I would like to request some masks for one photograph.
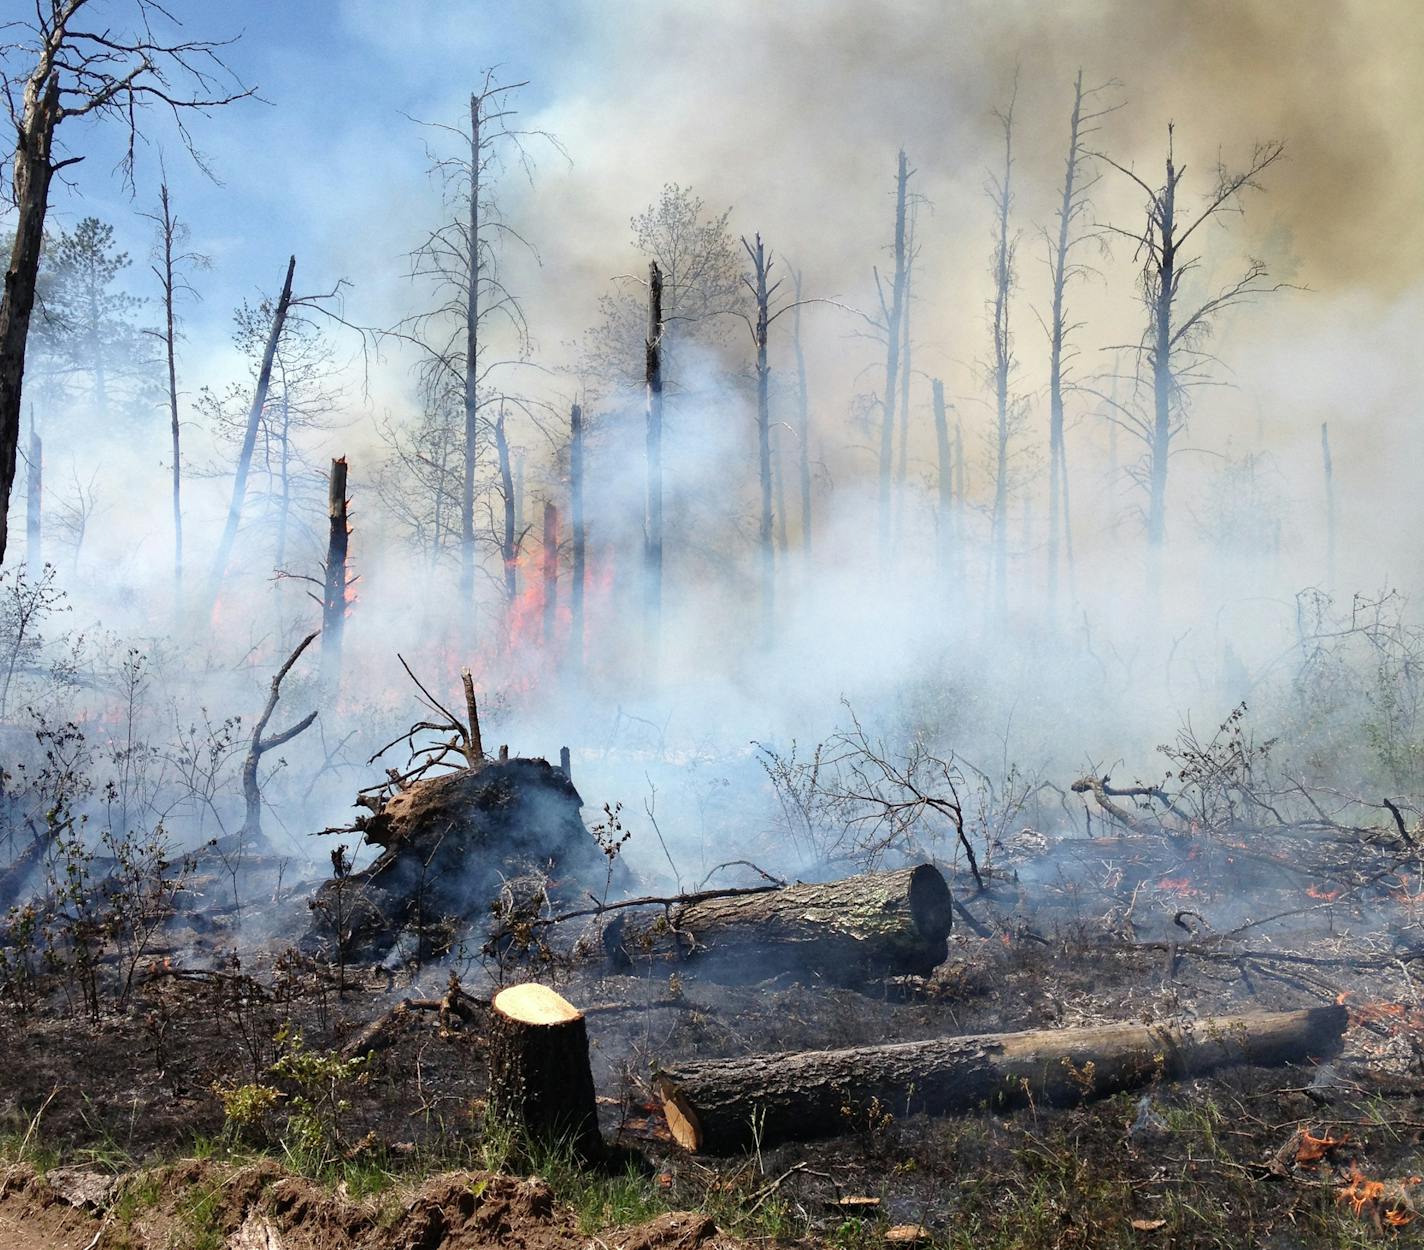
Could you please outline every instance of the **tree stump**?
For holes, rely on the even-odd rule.
[[[527,1142],[569,1147],[584,1161],[598,1159],[604,1151],[599,1131],[584,1015],[553,990],[533,982],[507,988],[494,995],[491,1006],[489,1059],[491,1108],[494,1114],[519,1130]]]

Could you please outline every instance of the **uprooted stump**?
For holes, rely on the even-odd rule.
[[[836,1135],[867,1116],[914,1113],[940,1114],[1024,1103],[1066,1105],[1168,1079],[1194,1075],[1237,1064],[1272,1066],[1321,1057],[1335,1051],[1348,1021],[1345,1007],[1327,1006],[1287,1012],[1262,1012],[1199,1020],[1189,1025],[1122,1023],[1088,1027],[955,1037],[836,1050],[755,1055],[682,1064],[663,1069],[656,1082],[672,1136],[684,1148],[718,1154]]]
[[[506,881],[523,878],[549,879],[552,897],[574,897],[582,888],[606,886],[610,863],[580,818],[581,798],[565,772],[538,758],[509,758],[417,781],[376,804],[374,813],[358,825],[367,843],[383,848],[369,868],[347,873],[336,859],[337,874],[321,886],[311,903],[313,918],[308,943],[340,947],[346,960],[370,960],[441,953],[461,933],[490,922],[491,905]],[[622,864],[614,863],[614,882],[621,885]]]
[[[888,975],[926,975],[944,961],[953,918],[950,888],[935,866],[923,864],[911,868],[725,896],[709,896],[673,903],[654,915],[620,916],[604,928],[604,950],[616,965],[671,952],[694,961],[698,975],[726,982],[751,982],[782,974],[809,976],[837,985],[859,986]]]
[[[569,1148],[585,1162],[600,1158],[604,1147],[599,1133],[584,1014],[550,988],[533,982],[504,988],[492,999],[489,1026],[490,1112],[518,1131],[524,1142]]]

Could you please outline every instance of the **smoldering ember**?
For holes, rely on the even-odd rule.
[[[1424,642],[1420,491],[1424,246],[1414,221],[1424,138],[1424,9],[1415,2],[708,0],[176,5],[150,0],[8,0],[0,9],[4,276],[0,352],[0,1246],[28,1250],[584,1250],[1351,1246],[1412,1242],[1424,1229]]]

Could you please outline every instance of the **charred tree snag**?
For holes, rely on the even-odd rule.
[[[324,688],[333,692],[340,682],[342,639],[346,606],[346,592],[350,583],[347,574],[347,562],[349,543],[349,503],[346,494],[348,464],[344,456],[331,462],[328,505],[329,533],[322,606],[322,680]]]
[[[558,563],[560,539],[559,513],[555,504],[546,500],[543,517],[542,577],[543,581],[542,629],[544,645],[551,650],[555,639],[557,620],[558,582]]]
[[[943,384],[937,377],[932,382],[932,403],[938,455],[938,508],[936,529],[937,547],[937,572],[945,589],[949,589],[953,535],[953,470]]]
[[[569,654],[575,673],[582,671],[584,651],[584,608],[586,553],[586,534],[584,508],[584,469],[583,420],[581,406],[573,403],[570,415],[570,499],[572,551]]]
[[[888,305],[877,274],[877,288],[886,337],[887,354],[879,454],[879,547],[883,557],[888,557],[891,537],[891,491],[893,471],[893,447],[897,388],[899,379],[903,313],[906,282],[906,222],[907,182],[913,171],[909,170],[906,153],[902,148],[897,156],[896,201],[893,251],[895,266],[890,299]]]
[[[761,641],[769,645],[772,638],[775,586],[775,565],[773,531],[773,476],[770,421],[768,345],[771,316],[769,310],[770,301],[779,283],[769,285],[768,280],[772,262],[758,232],[754,246],[743,237],[741,241],[753,265],[754,280],[743,279],[754,297],[756,313],[752,334],[756,355],[758,470],[760,501],[758,533],[761,603]]]
[[[662,595],[663,533],[662,433],[663,401],[662,356],[663,318],[663,275],[657,261],[649,263],[649,311],[645,355],[646,411],[646,470],[644,604],[645,626],[645,663],[656,681],[659,654]]]
[[[242,838],[261,838],[261,795],[258,772],[262,756],[294,739],[313,724],[318,713],[314,711],[284,731],[266,737],[266,731],[280,698],[281,683],[306,649],[318,636],[312,632],[302,640],[272,679],[266,705],[254,728],[248,751],[243,764],[242,779],[245,804],[245,817],[241,832]]]
[[[598,1160],[603,1154],[603,1142],[599,1134],[584,1015],[553,990],[537,983],[510,986],[496,994],[491,1003],[489,1034],[490,1106],[495,1116],[518,1129],[525,1142],[569,1147],[584,1161]]]
[[[715,980],[751,982],[788,972],[852,986],[890,974],[927,974],[945,960],[952,921],[951,894],[938,869],[924,864],[894,871],[672,904],[654,918],[619,918],[604,931],[605,951],[616,961],[626,961],[639,953],[656,953],[670,941],[683,957],[696,959],[698,971]]]
[[[1314,1059],[1334,1050],[1347,1024],[1347,1010],[1339,1005],[1293,1011],[1206,1018],[1187,1025],[1123,1023],[1080,1028],[969,1036],[828,1051],[761,1055],[684,1064],[663,1071],[656,1082],[673,1136],[685,1149],[729,1154],[753,1146],[753,1122],[763,1149],[785,1141],[833,1136],[846,1130],[847,1117],[875,1100],[896,1114],[941,1114],[1033,1102],[1068,1105],[1164,1079],[1176,1079],[1236,1064],[1271,1066]]]
[[[498,470],[500,475],[503,521],[499,544],[502,562],[506,599],[507,625],[512,624],[509,615],[518,596],[518,560],[520,536],[517,531],[516,496],[506,431],[505,414],[501,408],[494,426]]]

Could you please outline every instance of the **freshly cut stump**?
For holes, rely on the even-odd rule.
[[[491,1108],[494,1114],[519,1129],[530,1142],[571,1147],[577,1156],[590,1161],[604,1153],[599,1130],[584,1014],[550,988],[533,982],[503,989],[492,999],[489,1050]]]
[[[869,1115],[940,1114],[1034,1102],[1063,1105],[1138,1087],[1156,1080],[1178,1078],[1236,1064],[1279,1065],[1333,1053],[1348,1023],[1345,1007],[1329,1006],[1284,1012],[1263,1012],[1156,1025],[1121,1024],[956,1037],[836,1050],[754,1055],[681,1064],[663,1070],[656,1083],[673,1138],[686,1149],[724,1155],[748,1148],[837,1135]]]
[[[798,883],[783,888],[674,904],[653,916],[620,917],[604,931],[605,950],[615,962],[625,963],[642,956],[657,956],[673,946],[682,958],[694,961],[698,975],[725,982],[752,982],[787,973],[858,988],[879,977],[898,974],[926,975],[945,960],[953,916],[950,889],[942,874],[929,863],[912,867],[818,883]]]

